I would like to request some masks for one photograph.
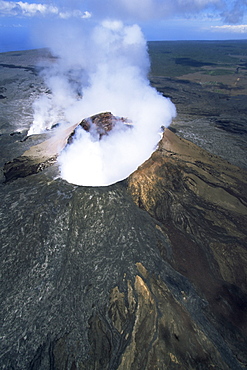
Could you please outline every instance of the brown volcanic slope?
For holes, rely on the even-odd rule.
[[[208,153],[192,143],[177,136],[167,128],[157,151],[133,174],[129,177],[128,188],[136,204],[142,209],[146,210],[152,217],[160,222],[163,226],[157,226],[169,239],[171,246],[169,252],[160,243],[159,247],[162,258],[171,264],[173,268],[189,280],[206,303],[205,313],[207,317],[226,341],[242,365],[246,367],[246,358],[240,356],[247,354],[237,354],[239,348],[246,342],[247,326],[247,302],[246,298],[247,288],[247,252],[246,248],[247,242],[246,234],[247,216],[247,174],[242,170]],[[182,357],[174,357],[170,355],[174,366],[167,364],[168,368],[176,368],[174,361],[179,368],[187,368],[188,364],[184,363]],[[214,359],[208,368],[216,366]],[[235,335],[237,340],[234,345],[232,340]],[[179,321],[177,317],[174,322],[175,327]],[[182,292],[185,302],[187,293]],[[165,301],[161,306],[165,312]],[[218,364],[219,368],[224,368],[224,366]],[[158,301],[164,299],[159,296]],[[192,368],[199,366],[194,364]],[[159,340],[156,345],[160,346]],[[190,351],[193,346],[191,342]]]
[[[162,223],[162,229],[168,236],[173,246],[173,253],[169,261],[180,272],[192,280],[201,293],[207,297],[215,307],[220,307],[220,293],[219,279],[227,283],[235,285],[246,293],[247,287],[246,275],[247,269],[246,232],[247,210],[247,175],[245,171],[228,163],[216,156],[212,155],[190,142],[177,136],[167,128],[157,151],[133,174],[129,178],[129,190],[136,204]],[[234,322],[239,320],[236,309],[231,304],[226,311]]]
[[[209,153],[166,129],[157,151],[125,181],[108,187],[78,187],[59,179],[51,180],[48,170],[0,185],[1,196],[4,201],[1,211],[2,248],[0,261],[2,314],[0,364],[3,369],[209,369],[245,369],[247,362],[246,349],[247,319],[246,271],[247,265],[246,238],[246,221],[247,217],[246,196],[247,175],[244,171]],[[31,148],[29,154],[41,148],[44,153],[47,141],[42,145]],[[25,155],[27,170],[30,158]],[[56,154],[52,148],[51,157]]]

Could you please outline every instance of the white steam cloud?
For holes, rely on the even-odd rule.
[[[109,185],[125,178],[150,156],[154,150],[160,137],[161,126],[168,126],[176,113],[175,107],[169,99],[165,98],[150,86],[147,76],[149,69],[149,61],[146,42],[138,25],[126,26],[121,21],[111,21],[107,20],[94,27],[87,27],[82,30],[75,27],[64,28],[61,35],[61,27],[57,28],[58,35],[55,27],[50,38],[50,45],[53,51],[58,58],[49,69],[43,72],[47,85],[53,94],[43,94],[35,104],[34,122],[28,134],[40,132],[59,121],[64,121],[70,124],[78,123],[84,118],[103,112],[110,112],[117,117],[125,117],[132,121],[133,129],[126,129],[117,125],[109,135],[104,136],[100,139],[78,127],[73,143],[67,146],[60,156],[59,161],[62,177],[73,184],[98,186]]]

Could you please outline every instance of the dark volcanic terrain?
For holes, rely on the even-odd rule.
[[[246,142],[246,92],[243,88],[232,93],[227,89],[236,73],[242,82],[246,77],[246,43],[223,43],[210,45],[218,48],[218,59],[208,60],[210,47],[206,44],[180,43],[151,43],[150,51],[153,62],[150,81],[176,104],[178,115],[170,129],[166,129],[157,149],[149,159],[124,181],[105,187],[82,187],[73,185],[59,178],[56,160],[57,152],[65,145],[74,127],[57,137],[56,128],[44,134],[25,137],[32,121],[31,102],[42,92],[49,94],[35,66],[44,51],[34,51],[0,54],[0,63],[2,116],[0,120],[1,136],[1,254],[0,263],[1,285],[1,329],[0,368],[5,369],[100,369],[160,369],[245,369],[247,365],[247,254],[246,245],[247,203]],[[224,77],[224,89],[214,89],[213,84],[205,84],[203,78],[214,79],[215,69],[222,69],[222,63],[235,73],[220,72]],[[46,51],[41,65],[49,56]]]

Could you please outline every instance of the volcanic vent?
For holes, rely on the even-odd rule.
[[[157,130],[156,140],[149,142],[148,137],[137,125],[127,118],[115,116],[110,112],[104,112],[92,116],[82,120],[68,138],[67,144],[58,159],[60,169],[61,177],[71,183],[84,186],[107,186],[127,178],[133,171],[149,157],[155,148],[159,138]]]
[[[111,112],[103,112],[84,119],[80,123],[67,127],[59,126],[48,132],[43,134],[43,140],[40,144],[32,146],[20,156],[5,164],[4,168],[5,182],[10,181],[21,177],[25,177],[39,172],[43,170],[58,161],[59,164],[61,177],[71,183],[84,186],[103,186],[112,184],[127,178],[141,164],[151,155],[156,146],[159,136],[156,136],[156,141],[150,140],[138,129],[138,125],[134,125],[128,118],[114,116]],[[35,134],[28,139],[30,140],[35,139]]]

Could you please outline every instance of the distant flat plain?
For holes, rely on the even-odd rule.
[[[160,76],[166,76],[178,78],[201,84],[210,91],[222,93],[227,93],[232,95],[247,94],[247,40],[239,41],[184,41],[170,42],[166,41],[160,42],[149,42],[149,50],[152,62],[151,75]]]
[[[152,42],[148,44],[151,63],[150,82],[165,96],[170,97],[177,107],[177,117],[173,122],[171,127],[180,135],[213,153],[221,156],[232,163],[247,169],[246,153],[247,149],[247,40],[236,41],[168,41]]]

